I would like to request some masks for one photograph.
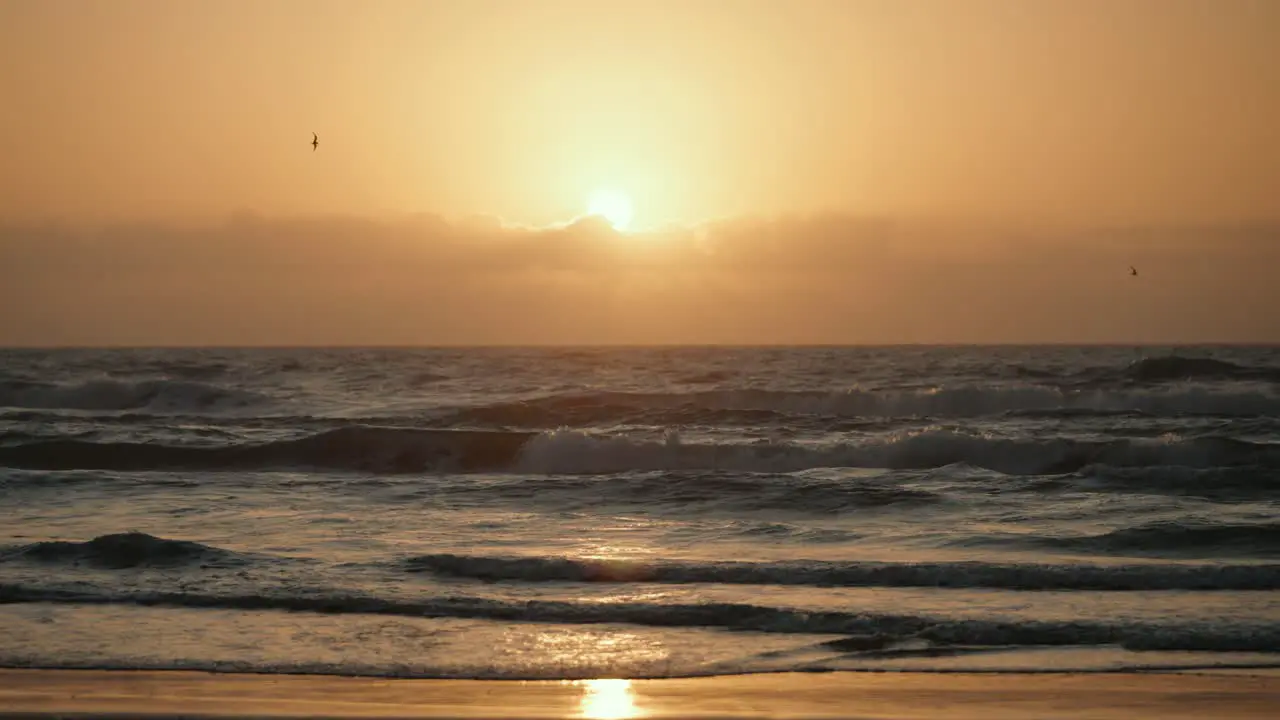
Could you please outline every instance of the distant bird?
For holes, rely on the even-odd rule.
[[[1129,267],[1130,271],[1130,275],[1135,277],[1138,276],[1138,271],[1132,266]]]
[[[313,141],[311,144],[313,147],[313,153],[318,147],[318,135],[313,131]]]

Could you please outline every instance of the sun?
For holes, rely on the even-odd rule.
[[[625,230],[632,220],[633,214],[633,207],[630,197],[626,194],[618,190],[601,188],[594,191],[591,195],[588,202],[588,214],[604,218],[614,228],[618,230]]]

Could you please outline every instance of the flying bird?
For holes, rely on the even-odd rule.
[[[1132,266],[1129,267],[1130,271],[1130,275],[1133,276],[1138,276],[1138,271]]]
[[[318,135],[313,131],[313,141],[311,144],[313,148],[313,153],[318,147]]]

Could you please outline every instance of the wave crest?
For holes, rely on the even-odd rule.
[[[1280,557],[1280,523],[1248,524],[1206,524],[1187,522],[1166,521],[1119,529],[1098,535],[1064,538],[1042,538],[1031,540],[1032,544],[1050,547],[1104,554],[1150,554],[1218,557],[1224,555],[1260,557]]]
[[[0,555],[0,560],[13,560],[18,559],[46,563],[81,563],[111,569],[159,566],[169,567],[198,563],[224,565],[244,563],[244,558],[230,551],[189,541],[165,539],[138,532],[126,532],[99,536],[84,542],[58,541],[45,541],[22,546]]]
[[[406,571],[487,581],[691,584],[794,585],[825,587],[932,587],[1049,590],[1131,591],[1140,590],[1280,590],[1280,565],[1144,565],[1110,566],[1067,564],[993,564],[977,562],[899,563],[810,561],[756,562],[639,561],[554,557],[475,556],[448,554],[434,554],[410,558],[403,564]]]

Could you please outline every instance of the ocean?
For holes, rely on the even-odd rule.
[[[786,671],[1056,672],[1280,667],[1280,348],[1257,347],[1043,347],[106,350],[0,350],[0,667],[166,669],[387,676],[537,679],[672,677]]]

